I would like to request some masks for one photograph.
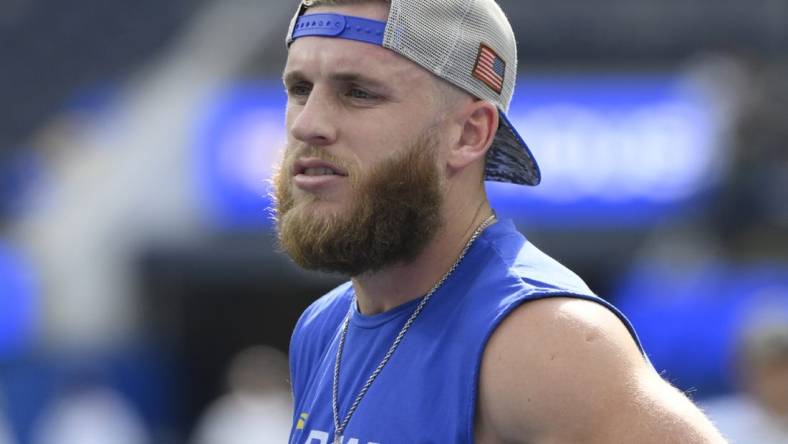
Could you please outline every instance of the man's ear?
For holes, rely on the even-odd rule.
[[[499,124],[499,117],[497,107],[489,102],[482,100],[473,100],[468,102],[458,116],[458,122],[460,126],[460,133],[449,154],[448,163],[449,168],[454,171],[461,170],[485,157],[487,152],[493,141]]]

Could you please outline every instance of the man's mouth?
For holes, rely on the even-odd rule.
[[[322,167],[320,168],[306,168],[302,174],[309,176],[314,176],[333,175],[337,175],[336,172],[329,168]]]
[[[342,179],[348,175],[346,171],[335,165],[317,158],[301,158],[294,163],[292,171],[293,177],[293,183],[299,188],[308,192],[318,192],[329,188],[335,186],[340,183]]]
[[[347,172],[335,165],[317,158],[304,158],[296,161],[293,168],[293,175],[295,176],[302,175],[311,177],[320,176],[347,176]]]

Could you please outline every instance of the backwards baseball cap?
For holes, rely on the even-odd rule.
[[[390,0],[389,18],[386,22],[344,15],[327,13],[304,14],[309,3],[302,1],[291,23],[287,38],[288,47],[296,39],[309,36],[332,37],[359,41],[384,47],[397,53],[472,95],[495,104],[500,116],[499,125],[492,145],[487,155],[485,180],[535,185],[541,181],[541,173],[533,155],[506,115],[514,92],[517,70],[517,52],[514,34],[508,19],[494,0]]]

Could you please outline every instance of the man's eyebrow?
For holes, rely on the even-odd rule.
[[[335,73],[330,76],[332,80],[337,82],[352,83],[356,83],[368,85],[375,87],[385,87],[382,81],[363,75],[359,73],[352,72],[348,72],[344,73],[340,72],[341,73]]]
[[[284,73],[282,79],[284,84],[287,85],[301,81],[305,79],[305,77],[302,72],[298,71],[293,71]]]
[[[367,85],[380,88],[387,88],[383,82],[368,76],[354,72],[338,72],[330,75],[329,77],[331,81],[341,83],[355,83]],[[283,75],[283,80],[285,84],[290,84],[309,79],[302,71],[291,71]]]

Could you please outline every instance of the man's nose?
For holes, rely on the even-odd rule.
[[[295,111],[290,130],[293,137],[300,141],[309,145],[320,146],[327,146],[332,144],[336,141],[337,133],[337,127],[334,120],[337,114],[331,101],[327,94],[316,89],[311,92],[304,105]]]

